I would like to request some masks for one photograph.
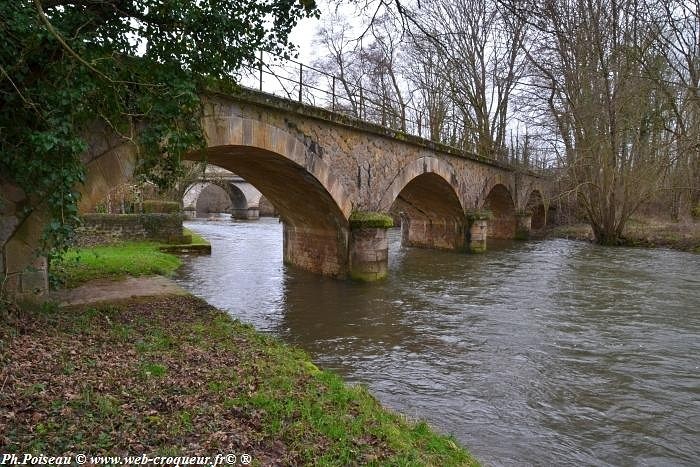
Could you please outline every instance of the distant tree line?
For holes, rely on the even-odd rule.
[[[660,201],[675,220],[700,205],[700,0],[424,0],[410,4],[397,0],[351,1],[370,19],[363,28],[352,27],[346,18],[326,14],[318,40],[327,53],[317,63],[341,78],[336,88],[340,110],[404,131],[409,129],[433,140],[527,168],[544,168],[560,179],[563,193],[570,196],[591,225],[598,243],[617,244],[630,217],[652,199]]]

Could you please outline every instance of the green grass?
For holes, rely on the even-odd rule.
[[[137,299],[101,307],[24,310],[0,322],[0,361],[9,376],[0,404],[0,410],[9,416],[4,434],[5,452],[132,452],[154,454],[165,453],[185,455],[193,451],[251,453],[255,465],[359,465],[432,466],[479,465],[453,438],[436,433],[424,422],[411,420],[383,408],[364,386],[347,386],[337,375],[318,369],[305,353],[259,333],[200,300],[190,296],[168,296]]]
[[[156,275],[171,275],[182,263],[178,256],[172,253],[186,250],[189,246],[194,251],[203,247],[210,247],[209,242],[197,233],[185,228],[183,232],[183,236],[191,237],[191,243],[184,245],[172,245],[155,242],[126,242],[108,245],[71,249],[59,259],[52,262],[51,271],[58,283],[69,288],[76,287],[88,281],[96,279],[106,279],[119,280],[131,276]]]
[[[183,235],[187,236],[191,236],[191,245],[209,245],[209,242],[201,236],[195,232],[189,229],[185,228],[183,228]]]
[[[126,242],[117,244],[70,250],[59,259],[52,262],[51,267],[52,274],[63,284],[67,287],[75,287],[89,280],[105,278],[118,280],[130,276],[155,275],[170,275],[182,264],[180,259],[176,256],[159,250],[162,244],[153,242]]]

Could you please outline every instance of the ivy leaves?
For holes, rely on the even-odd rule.
[[[28,193],[33,207],[46,206],[51,218],[45,236],[47,248],[60,249],[66,245],[77,220],[78,186],[84,181],[85,168],[80,159],[87,147],[83,137],[86,128],[100,122],[125,135],[135,134],[140,156],[138,167],[139,174],[165,188],[181,174],[180,158],[184,153],[201,148],[204,143],[200,120],[201,106],[199,95],[204,83],[213,79],[232,79],[242,64],[255,59],[259,50],[288,54],[288,34],[301,17],[317,14],[314,0],[84,0],[80,2],[65,0],[17,0],[0,3],[0,113],[0,171]]]

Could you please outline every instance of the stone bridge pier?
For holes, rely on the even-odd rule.
[[[386,229],[390,226],[389,217],[400,220],[404,245],[413,247],[482,252],[491,238],[527,238],[530,228],[541,228],[545,223],[550,186],[546,180],[532,173],[517,171],[496,161],[325,110],[247,90],[229,95],[211,93],[204,96],[202,123],[207,144],[206,149],[187,155],[187,160],[202,160],[241,177],[257,195],[237,182],[223,184],[233,214],[250,216],[250,207],[259,207],[263,198],[274,206],[284,225],[283,261],[315,273],[336,277],[375,280],[387,275]],[[37,255],[36,225],[42,225],[40,212],[32,215],[30,221],[18,220],[7,206],[3,212],[2,265],[6,281],[21,292],[30,288],[39,289],[36,272],[44,264]],[[89,177],[82,189],[85,204],[133,174],[137,153],[131,144],[106,133],[93,135],[85,158]],[[196,194],[208,189],[205,185],[191,186],[192,196],[183,203],[196,209]],[[244,194],[245,204],[236,205],[236,190]],[[4,198],[19,196],[3,188]]]

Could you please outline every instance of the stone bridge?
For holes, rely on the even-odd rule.
[[[241,177],[229,171],[216,166],[207,165],[204,175],[186,188],[183,198],[183,208],[188,218],[199,217],[207,217],[213,213],[230,213],[233,219],[256,219],[263,215],[272,215],[273,211],[260,191],[256,189],[253,185]]]
[[[209,94],[204,98],[203,125],[208,146],[206,150],[188,155],[191,160],[202,160],[240,175],[264,195],[275,207],[284,223],[284,261],[310,271],[339,278],[354,277],[368,280],[384,277],[387,265],[386,224],[358,215],[366,212],[387,214],[400,221],[405,245],[438,249],[484,251],[487,238],[525,238],[531,226],[541,227],[545,221],[549,188],[547,180],[477,155],[465,154],[453,148],[325,110],[245,89],[235,95]],[[88,178],[83,189],[82,209],[87,208],[112,187],[131,178],[135,164],[135,147],[107,131],[89,132],[89,149],[83,158],[88,167]],[[6,290],[19,290],[24,293],[46,288],[46,262],[35,254],[43,224],[41,213],[36,213],[2,239]],[[7,226],[14,222],[12,206],[21,206],[23,194],[4,181],[1,192],[8,203],[1,214]]]

